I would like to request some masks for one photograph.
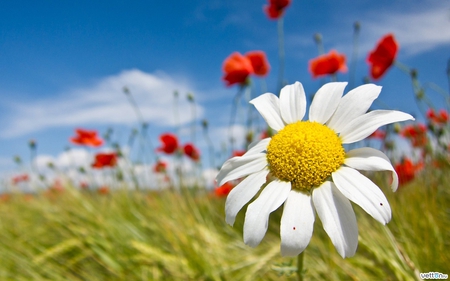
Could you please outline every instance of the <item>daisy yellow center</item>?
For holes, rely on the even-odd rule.
[[[293,187],[301,190],[308,191],[315,187],[319,186],[335,171],[344,163],[345,153],[341,140],[337,134],[330,128],[317,122],[301,121],[287,125],[274,136],[272,138],[267,148],[267,158],[271,173],[280,180],[291,182]]]

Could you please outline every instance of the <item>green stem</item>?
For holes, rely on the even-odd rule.
[[[298,255],[297,260],[297,279],[298,281],[302,281],[304,280],[303,275],[303,267],[304,251]]]
[[[251,131],[252,123],[253,115],[252,117],[253,109],[253,105],[249,103],[252,98],[252,91],[250,87],[250,86],[246,88],[245,95],[248,108],[247,119],[246,130],[246,134],[247,142],[245,147],[249,147],[247,146],[251,143],[253,136],[251,136],[252,132]]]
[[[278,96],[281,89],[283,87],[284,73],[285,52],[284,49],[284,42],[283,21],[283,17],[278,18],[278,34],[279,54],[279,67],[278,88]]]
[[[450,94],[450,58],[447,63],[447,74],[449,89],[449,96]]]
[[[195,100],[193,94],[188,94],[188,101],[190,102],[191,106],[192,123],[191,124],[191,141],[194,145],[196,142],[196,124],[197,120],[196,111],[196,107]]]
[[[398,61],[394,61],[394,63],[393,64],[402,71],[408,75],[411,75],[411,68],[404,64]]]
[[[354,26],[353,43],[353,48],[351,60],[350,71],[349,76],[350,74],[349,89],[353,89],[355,84],[356,66],[357,59],[358,55],[358,43],[360,26],[359,22],[355,22]]]
[[[230,117],[230,122],[228,130],[228,136],[230,143],[231,154],[234,149],[235,138],[234,140],[233,126],[235,125],[235,119],[237,111],[238,105],[239,107],[239,102],[244,89],[244,87],[248,87],[246,86],[240,86],[239,89],[234,98],[231,112]]]
[[[205,119],[203,122],[203,129],[204,137],[208,145],[209,154],[210,162],[210,167],[215,168],[214,157],[215,155],[213,142],[211,140],[208,133],[208,123]]]

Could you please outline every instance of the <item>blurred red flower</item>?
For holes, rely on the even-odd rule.
[[[449,118],[448,112],[446,110],[442,109],[437,113],[433,109],[429,109],[427,112],[427,117],[429,120],[431,124],[438,125],[444,125],[448,122]]]
[[[405,184],[411,181],[415,178],[416,173],[420,171],[423,167],[423,163],[419,162],[420,163],[415,164],[408,158],[404,158],[400,163],[396,164],[394,168],[399,178],[399,184]]]
[[[53,183],[49,188],[49,192],[55,192],[57,193],[62,192],[64,191],[64,187],[62,181],[59,179],[55,179]]]
[[[250,51],[245,54],[245,55],[250,61],[253,69],[253,73],[258,76],[266,76],[268,73],[270,69],[270,65],[267,59],[265,52],[261,51]]]
[[[386,136],[386,132],[382,130],[378,129],[372,133],[368,138],[377,139],[383,140]]]
[[[11,199],[11,195],[8,193],[4,193],[0,195],[0,202],[6,202],[10,200]]]
[[[167,167],[167,163],[163,161],[159,160],[158,160],[155,165],[153,169],[155,171],[153,172],[159,173],[163,173],[165,172]]]
[[[248,57],[244,56],[238,52],[234,52],[224,60],[223,67],[222,67],[225,74],[222,79],[227,83],[227,86],[231,86],[235,84],[239,84],[242,85],[246,84],[248,76],[254,72],[251,60]]]
[[[173,154],[178,148],[178,138],[174,135],[170,133],[165,133],[160,136],[160,141],[162,142],[162,146],[158,148],[157,147],[157,151],[166,153],[167,154]]]
[[[367,62],[370,66],[370,75],[374,80],[378,79],[388,70],[395,60],[397,53],[398,49],[398,45],[395,39],[393,34],[388,34],[381,38],[374,50],[370,52],[367,58]]]
[[[97,147],[101,146],[103,144],[103,140],[97,136],[97,131],[93,130],[77,129],[74,131],[76,132],[76,136],[75,137],[71,137],[70,140],[73,144]]]
[[[192,160],[197,161],[200,159],[200,154],[198,150],[193,144],[189,143],[188,143],[184,145],[184,151],[185,155],[192,159]]]
[[[19,174],[21,175],[17,175],[12,178],[12,183],[15,185],[21,182],[24,182],[29,181],[29,177],[28,174]]]
[[[269,0],[269,5],[264,5],[263,9],[268,17],[270,18],[268,19],[276,19],[280,18],[283,14],[286,7],[290,5],[291,0]]]
[[[230,192],[233,188],[234,186],[229,182],[226,183],[219,187],[215,188],[214,193],[217,197],[226,197]]]
[[[422,147],[426,145],[428,140],[427,139],[427,129],[426,125],[420,123],[418,124],[410,125],[406,126],[400,131],[400,135],[410,140],[412,144],[413,147]]]
[[[85,190],[89,189],[89,183],[85,181],[81,181],[80,184],[79,183],[81,189]]]
[[[110,193],[110,190],[108,186],[102,186],[98,188],[97,192],[102,195],[106,195]]]
[[[245,154],[247,152],[244,150],[234,150],[232,154],[232,157],[241,156]]]
[[[110,167],[114,167],[117,163],[117,157],[116,153],[112,152],[110,153],[97,153],[95,156],[95,160],[93,164],[92,165],[93,168],[99,168]]]
[[[313,77],[314,78],[327,75],[333,75],[338,71],[343,72],[347,72],[347,67],[345,63],[346,58],[344,54],[339,54],[336,50],[332,50],[327,54],[322,55],[310,60],[309,63],[309,70]]]

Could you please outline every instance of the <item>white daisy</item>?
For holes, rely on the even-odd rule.
[[[271,93],[264,94],[250,101],[260,113],[271,128],[278,132],[271,138],[266,138],[250,146],[248,151],[242,156],[232,158],[224,163],[217,177],[218,185],[247,176],[228,195],[226,203],[226,222],[233,226],[237,212],[247,203],[264,187],[258,198],[248,206],[245,217],[243,236],[245,244],[255,247],[261,242],[267,230],[269,215],[284,203],[280,229],[281,243],[281,254],[285,256],[294,256],[300,254],[306,247],[311,239],[316,212],[321,220],[324,228],[341,257],[349,257],[355,254],[358,242],[358,232],[356,220],[350,201],[356,203],[375,219],[385,225],[391,218],[391,211],[388,201],[380,189],[370,180],[356,170],[381,171],[391,171],[393,178],[391,188],[395,191],[398,185],[398,177],[387,156],[380,151],[367,147],[356,149],[346,152],[342,145],[360,141],[368,136],[381,126],[395,122],[415,119],[410,115],[402,112],[390,110],[376,110],[366,113],[372,103],[379,95],[382,87],[371,84],[367,84],[354,89],[342,96],[347,83],[342,82],[328,83],[319,89],[309,109],[309,121],[302,121],[306,111],[306,99],[302,83],[297,83],[283,87],[279,98]]]

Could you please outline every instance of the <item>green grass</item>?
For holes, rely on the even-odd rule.
[[[242,241],[242,228],[244,212],[240,213],[234,227],[227,226],[224,219],[224,199],[205,194],[166,192],[137,192],[117,191],[105,196],[68,188],[63,192],[50,197],[40,194],[29,200],[19,193],[0,205],[0,280],[240,280],[295,280],[296,258],[281,258],[279,248],[279,222],[282,210],[278,210],[271,215],[268,233],[261,244],[255,248],[248,247]],[[340,258],[317,218],[312,240],[306,250],[304,262],[305,280],[420,280],[417,273],[434,271],[449,274],[450,254],[450,192],[448,171],[431,170],[425,172],[417,179],[394,194],[387,188],[382,177],[376,178],[391,203],[394,219],[386,226],[381,225],[358,207],[354,205],[359,227],[359,245],[355,256],[347,259]]]

